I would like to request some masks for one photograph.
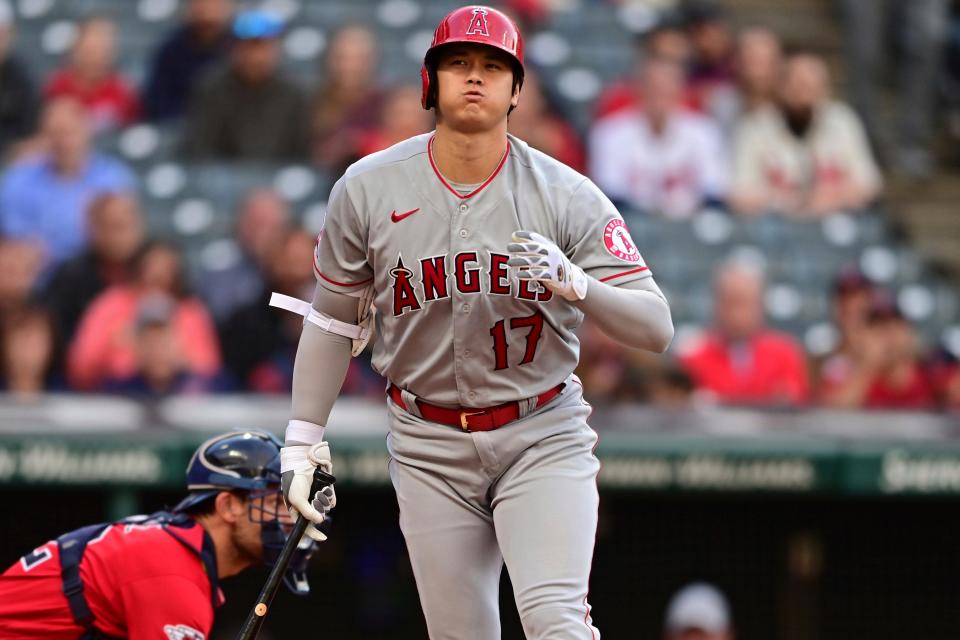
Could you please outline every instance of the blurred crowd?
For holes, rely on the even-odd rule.
[[[779,408],[804,407],[881,410],[960,410],[960,369],[954,356],[941,347],[925,355],[917,332],[890,294],[852,267],[838,273],[830,294],[833,320],[837,335],[833,349],[817,358],[810,358],[795,337],[766,326],[764,306],[765,286],[763,274],[755,265],[733,261],[718,266],[713,286],[713,317],[711,326],[696,335],[681,337],[666,358],[624,350],[588,322],[582,334],[585,345],[579,371],[593,402],[646,401],[669,410],[684,409],[709,404]]]
[[[6,163],[0,178],[0,366],[4,389],[23,396],[50,389],[147,395],[229,391],[287,393],[300,329],[299,318],[266,307],[270,291],[310,297],[313,239],[274,190],[254,184],[235,212],[233,238],[243,254],[229,269],[190,271],[177,244],[148,235],[134,171],[96,145],[97,136],[146,120],[177,136],[177,152],[185,162],[275,162],[308,164],[335,177],[354,160],[432,128],[432,115],[419,107],[419,85],[386,86],[378,79],[378,36],[364,25],[346,24],[330,35],[314,87],[305,88],[285,74],[282,41],[287,25],[270,11],[237,7],[232,0],[184,0],[181,23],[170,33],[160,34],[141,87],[119,73],[117,26],[108,14],[84,18],[60,68],[47,78],[32,77],[28,62],[14,56],[15,18],[6,0],[0,0],[0,150]],[[632,73],[606,86],[593,105],[591,126],[581,132],[534,64],[528,64],[520,105],[510,116],[510,132],[589,176],[625,211],[685,221],[707,206],[745,217],[773,214],[812,220],[865,208],[881,195],[883,168],[922,177],[932,171],[933,84],[925,82],[948,35],[923,31],[933,20],[947,24],[947,2],[917,2],[902,26],[910,35],[896,137],[887,140],[872,108],[871,77],[879,72],[880,35],[868,33],[862,3],[844,1],[853,107],[834,96],[828,63],[812,52],[787,48],[776,33],[761,27],[738,28],[718,4],[700,1],[679,2],[638,37]],[[581,333],[584,346],[581,373],[595,401],[647,401],[665,407],[686,407],[701,400],[763,406],[824,406],[849,408],[960,409],[960,368],[948,353],[922,354],[913,328],[889,296],[855,271],[838,274],[833,296],[838,342],[833,354],[812,363],[793,337],[765,328],[763,273],[733,262],[716,269],[713,327],[677,346],[667,360],[624,351],[588,323]],[[345,393],[380,395],[383,386],[361,357],[349,371]],[[549,3],[512,1],[505,7],[528,25],[546,19]]]

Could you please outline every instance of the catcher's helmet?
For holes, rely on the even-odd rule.
[[[276,436],[262,431],[250,430],[231,432],[213,438],[203,443],[192,456],[187,468],[188,496],[177,505],[174,511],[184,511],[216,496],[220,491],[241,490],[253,491],[271,489],[280,490],[280,465],[279,452],[283,444]]]
[[[523,40],[518,27],[509,17],[500,11],[491,7],[470,5],[456,9],[443,18],[436,29],[432,42],[425,55],[421,71],[422,85],[422,107],[428,110],[436,105],[436,90],[435,59],[438,48],[451,43],[474,43],[492,46],[510,55],[514,62],[514,68],[521,86],[523,79]]]
[[[265,497],[281,490],[280,451],[283,444],[277,437],[264,431],[249,430],[230,432],[213,438],[200,445],[191,458],[187,468],[188,489],[190,493],[174,508],[174,512],[185,512],[215,497],[222,491],[248,491],[250,497],[249,516],[251,520],[261,525],[261,540],[263,547],[263,560],[269,567],[275,563],[286,541],[288,533],[282,525],[278,508],[282,509],[281,504],[271,510],[266,506]],[[291,591],[302,596],[310,592],[305,572],[308,560],[316,549],[316,543],[304,536],[294,554],[282,579]]]

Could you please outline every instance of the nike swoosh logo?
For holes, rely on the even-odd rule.
[[[416,213],[421,209],[417,208],[403,213],[398,214],[396,210],[393,211],[391,215],[391,219],[393,223],[399,222],[407,217]]]

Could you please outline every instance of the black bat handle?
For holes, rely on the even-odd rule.
[[[246,619],[237,640],[253,640],[257,636],[271,604],[289,564],[291,558],[310,523],[308,519],[300,515],[297,519],[290,534],[269,574],[265,584],[258,597],[257,603]],[[313,480],[309,495],[311,499],[319,491],[335,482],[336,478],[317,467],[314,472]]]

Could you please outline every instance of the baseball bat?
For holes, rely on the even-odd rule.
[[[281,583],[283,575],[286,571],[292,556],[310,523],[305,517],[299,516],[294,524],[293,528],[268,576],[266,581],[258,597],[256,606],[250,611],[236,640],[254,640],[259,632],[274,597]],[[315,496],[316,492],[334,483],[337,478],[324,472],[319,467],[315,469],[309,496]]]

